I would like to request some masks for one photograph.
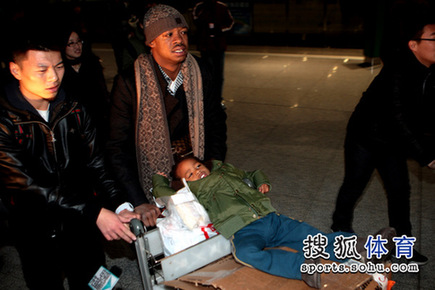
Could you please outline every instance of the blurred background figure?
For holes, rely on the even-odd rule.
[[[363,12],[364,50],[363,49],[364,57],[364,62],[358,65],[361,67],[369,67],[381,64],[381,51],[385,33],[385,21],[387,13],[387,3],[389,0],[371,0],[364,2],[366,4],[361,7]]]
[[[130,30],[128,22],[131,17],[129,7],[129,2],[125,0],[112,0],[110,4],[110,12],[109,10],[110,18],[109,16],[110,21],[109,25],[110,29],[110,35],[112,47],[113,48],[118,72],[121,72],[123,67],[123,51],[126,46],[128,31]]]
[[[78,29],[74,28],[65,29],[64,38],[64,47],[62,55],[65,66],[65,73],[63,81],[63,85],[65,90],[71,93],[78,98],[81,103],[87,108],[96,126],[99,133],[99,140],[104,141],[108,131],[107,124],[109,105],[109,95],[103,72],[103,67],[100,58],[93,53],[89,44],[83,40]]]
[[[118,72],[119,73],[133,65],[134,62],[139,55],[147,51],[145,44],[145,38],[143,30],[143,16],[149,8],[156,5],[156,1],[140,0],[114,0],[111,4],[111,11],[110,15],[111,29],[112,47],[114,51]]]
[[[226,34],[233,26],[234,20],[226,4],[215,0],[205,0],[196,4],[193,11],[194,22],[197,28],[197,38],[198,49],[200,52],[203,59],[211,65],[213,77],[216,82],[216,86],[218,90],[218,96],[222,99],[222,93],[224,78],[224,68],[225,50],[227,49]]]

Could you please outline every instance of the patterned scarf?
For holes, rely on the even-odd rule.
[[[174,164],[163,96],[156,73],[154,69],[153,60],[151,55],[141,54],[135,62],[135,71],[137,95],[137,108],[136,141],[138,168],[141,184],[144,191],[149,201],[153,200],[151,191],[152,185],[152,176],[156,173],[160,172],[169,176]],[[191,139],[192,148],[195,156],[201,159],[204,159],[204,144],[205,140],[204,125],[204,114],[203,93],[201,73],[198,64],[192,55],[188,54],[186,60],[182,63],[181,70],[184,78],[183,85],[185,92],[188,110],[189,128]]]

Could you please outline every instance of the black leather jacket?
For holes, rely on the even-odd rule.
[[[64,92],[60,91],[57,98],[50,105],[50,119],[47,123],[33,107],[24,98],[18,88],[18,83],[13,83],[5,88],[0,97],[0,193],[1,198],[13,216],[32,220],[32,217],[27,216],[29,212],[44,214],[51,220],[59,224],[59,220],[69,214],[75,215],[80,214],[95,222],[102,207],[113,210],[126,199],[115,187],[114,183],[106,174],[104,167],[103,157],[96,145],[96,132],[87,113],[80,104],[73,100],[67,98]]]
[[[385,66],[372,82],[356,107],[349,121],[347,132],[347,138],[355,139],[368,146],[381,147],[385,150],[395,150],[415,159],[423,166],[428,164],[435,159],[435,124],[432,119],[435,114],[435,67],[426,68],[410,53],[405,55],[396,63]]]

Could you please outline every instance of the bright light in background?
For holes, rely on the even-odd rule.
[[[290,106],[291,109],[296,108],[298,108],[299,105],[297,104],[293,104],[295,105]]]
[[[262,57],[262,59],[266,59],[270,56],[266,55]]]
[[[309,59],[307,57],[303,57],[302,60],[304,62],[305,62]]]
[[[343,60],[343,63],[346,63],[350,60],[347,58]]]

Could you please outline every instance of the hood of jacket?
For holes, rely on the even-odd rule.
[[[35,120],[45,122],[44,120],[33,106],[28,102],[19,89],[19,85],[18,81],[13,81],[5,85],[0,95],[0,107],[9,112],[9,117],[13,118],[17,122],[22,122],[26,121]],[[61,87],[57,96],[50,104],[49,111],[50,109],[50,123],[58,115],[65,106],[73,106],[73,100],[68,98]]]

